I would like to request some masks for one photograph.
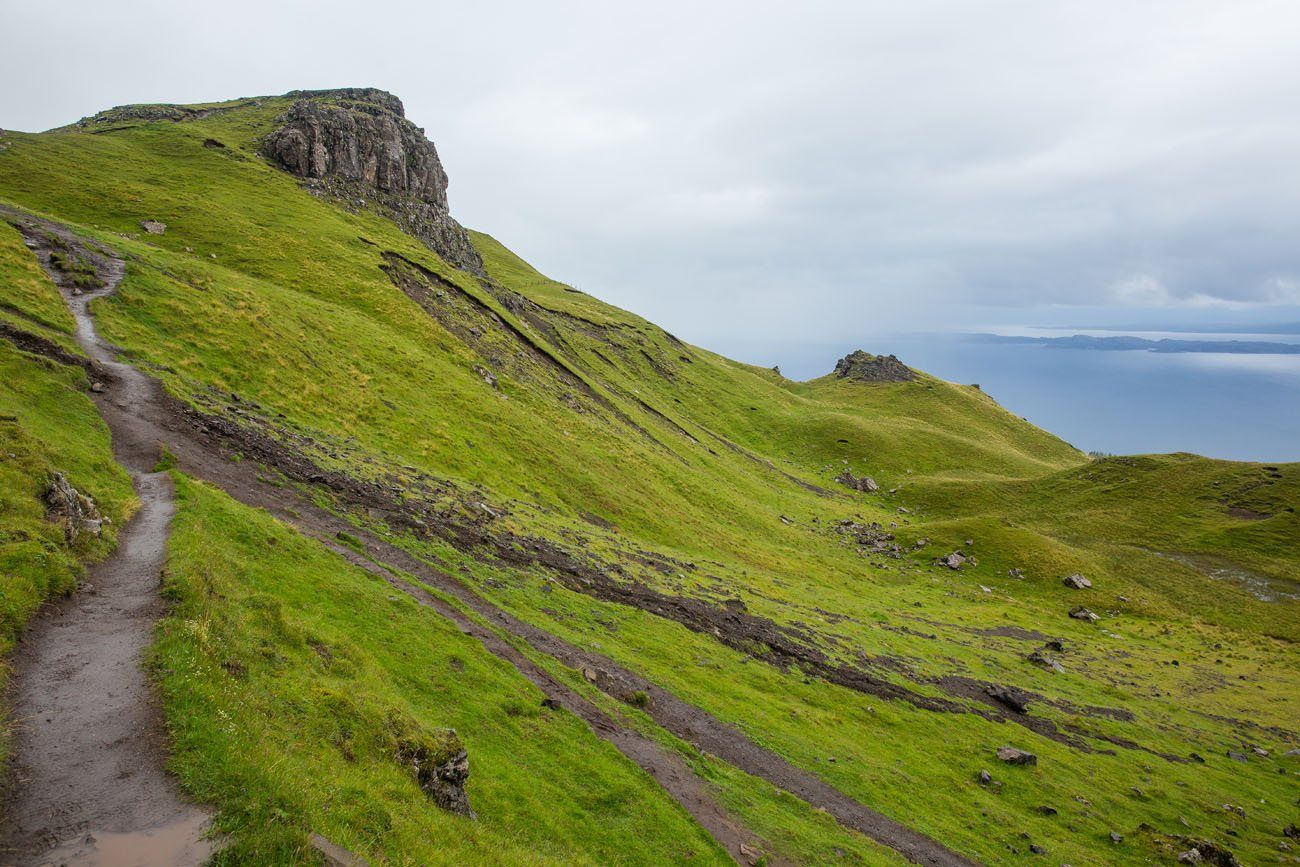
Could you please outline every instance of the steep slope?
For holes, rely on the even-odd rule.
[[[218,484],[205,448],[258,465],[267,496],[294,493],[348,520],[366,555],[394,565],[403,551],[435,570],[415,577],[475,610],[612,717],[681,753],[774,861],[889,860],[861,831],[899,847],[882,826],[860,826],[828,805],[833,792],[978,860],[1002,860],[1038,847],[1069,863],[1142,862],[1195,836],[1228,842],[1248,861],[1274,852],[1288,815],[1300,687],[1294,581],[1300,573],[1300,468],[1230,464],[1182,456],[1092,461],[973,390],[922,375],[896,383],[832,376],[800,384],[685,344],[646,321],[542,276],[488,235],[468,232],[473,258],[457,243],[444,200],[368,171],[297,170],[274,144],[312,118],[328,153],[338,141],[328,118],[352,112],[404,131],[382,95],[359,91],[296,94],[201,107],[128,107],[43,135],[8,133],[0,161],[0,197],[99,239],[127,261],[120,292],[94,306],[101,331],[176,398],[172,427],[180,470]],[[304,756],[299,772],[318,775],[339,762],[318,672],[295,627],[243,615],[245,596],[278,595],[333,643],[364,649],[367,694],[393,679],[402,693],[375,698],[434,726],[452,726],[485,763],[468,785],[491,805],[452,860],[523,860],[526,847],[549,848],[557,860],[660,861],[686,857],[666,841],[700,838],[699,826],[654,783],[572,716],[553,747],[529,758],[507,733],[524,714],[444,671],[445,703],[415,684],[405,662],[374,649],[374,583],[305,539],[286,563],[240,541],[258,519],[183,477],[175,588],[181,604],[157,651],[184,786],[221,809],[217,822],[248,855],[303,852],[309,831],[323,831],[374,857],[432,859],[419,840],[450,835],[435,812],[384,833],[362,831],[389,767],[339,793],[304,789],[285,807],[285,780],[253,779],[257,750]],[[57,342],[62,313],[46,293],[33,301],[31,264],[13,244],[4,249],[3,322]],[[221,678],[225,647],[276,648],[292,673],[263,706]],[[419,612],[395,641],[432,654],[460,641],[435,612]],[[618,848],[601,824],[603,815],[641,815],[636,834],[663,841],[637,853]],[[1001,767],[992,751],[1009,742],[1039,754],[1037,767]],[[314,603],[289,564],[312,557],[314,582],[335,588]],[[574,782],[573,754],[599,754],[607,776]],[[540,811],[582,789],[598,795],[545,822]],[[854,491],[835,481],[846,470],[879,482],[878,492]],[[1106,619],[1098,625],[1065,616],[1081,600]],[[280,701],[293,705],[306,724],[277,728]],[[196,661],[197,686],[176,683],[180,659]],[[933,561],[956,550],[973,557],[954,570]],[[245,650],[230,657],[246,673],[264,664]],[[1091,592],[1061,586],[1073,571],[1091,578]],[[417,141],[419,177],[437,177]],[[538,766],[558,789],[533,788]],[[529,841],[512,840],[508,827],[528,826]]]

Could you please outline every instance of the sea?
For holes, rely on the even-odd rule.
[[[967,384],[976,383],[1003,406],[1085,451],[1110,454],[1190,452],[1210,457],[1259,462],[1300,462],[1300,354],[1242,354],[1227,352],[1168,353],[1143,350],[1113,351],[1065,348],[1048,344],[991,342],[970,332],[882,334],[857,340],[860,347],[872,353],[895,354],[905,363],[947,380]],[[1078,333],[1099,336],[1133,335],[1153,340],[1242,341],[1300,343],[1300,333],[1210,332],[987,326],[978,331],[1008,336],[1067,337]],[[778,356],[784,374],[802,380],[829,372],[837,358],[858,345],[841,344],[785,345],[765,350],[764,357]],[[736,346],[739,357],[756,356],[755,346]]]

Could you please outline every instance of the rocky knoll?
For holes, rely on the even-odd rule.
[[[446,260],[466,270],[482,275],[482,264],[464,229],[450,216],[446,192],[448,180],[433,143],[426,138],[424,131],[405,118],[403,106],[399,98],[379,89],[353,88],[325,91],[293,91],[287,96],[299,98],[279,120],[284,125],[263,140],[263,153],[277,165],[305,181],[313,191],[333,196],[352,206],[373,208],[393,220],[405,231],[421,239]]]
[[[846,378],[868,382],[896,382],[909,381],[916,378],[916,373],[897,359],[894,355],[874,355],[860,350],[856,350],[838,361],[833,374],[839,378]]]

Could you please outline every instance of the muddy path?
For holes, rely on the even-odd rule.
[[[375,534],[360,531],[337,515],[315,505],[307,495],[293,487],[270,484],[255,460],[233,461],[230,455],[244,444],[228,442],[231,425],[199,414],[164,392],[159,383],[114,360],[112,349],[100,342],[85,304],[72,304],[79,330],[85,329],[94,347],[92,356],[109,367],[108,373],[119,379],[97,403],[116,439],[138,443],[150,462],[157,459],[160,443],[166,443],[182,471],[218,487],[243,503],[260,508],[326,544],[351,561],[382,576],[389,584],[456,622],[462,631],[520,670],[554,704],[578,715],[599,735],[643,768],[742,864],[767,847],[714,800],[706,785],[681,759],[652,740],[618,724],[603,711],[520,653],[506,637],[521,639],[534,650],[584,674],[595,686],[615,699],[626,700],[640,690],[650,698],[645,711],[663,728],[693,745],[828,812],[845,827],[876,840],[921,865],[969,865],[974,863],[925,835],[871,809],[749,739],[741,732],[601,655],[582,650],[496,607],[459,578],[447,574]],[[384,563],[453,598],[492,625],[488,630],[422,587],[393,574]],[[360,537],[365,542],[366,557],[336,543],[339,531]],[[290,477],[302,476],[305,457],[286,454],[292,468],[268,461],[271,470],[287,470]],[[767,863],[781,863],[769,855]]]
[[[203,837],[208,825],[208,813],[186,802],[164,768],[166,741],[158,703],[140,663],[163,605],[158,595],[169,524],[175,509],[169,476],[151,472],[157,446],[113,428],[115,457],[130,471],[141,508],[121,531],[116,553],[90,571],[86,585],[76,594],[49,605],[33,620],[13,655],[14,675],[8,697],[15,729],[10,790],[4,813],[2,864],[188,865],[201,864],[213,849]],[[104,399],[128,404],[150,386],[143,376],[116,361],[95,339],[85,308],[90,299],[113,291],[122,277],[122,263],[106,258],[98,263],[103,288],[77,297],[64,290],[78,322],[78,341],[114,381],[113,393]],[[35,252],[45,265],[49,254],[38,242]]]

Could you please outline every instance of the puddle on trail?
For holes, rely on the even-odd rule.
[[[84,832],[75,839],[44,855],[38,862],[42,867],[195,867],[205,862],[215,849],[213,842],[202,838],[208,827],[207,816],[200,814],[164,826],[144,831],[121,833],[93,831]]]

